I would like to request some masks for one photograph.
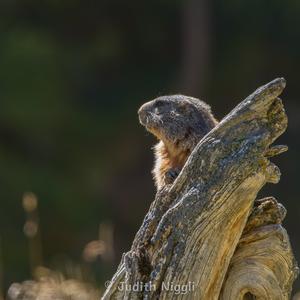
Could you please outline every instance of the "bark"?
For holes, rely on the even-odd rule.
[[[258,192],[267,182],[278,183],[281,172],[268,158],[287,150],[284,146],[269,147],[287,128],[287,119],[281,100],[278,98],[285,86],[285,80],[279,78],[258,89],[243,101],[224,118],[219,125],[206,135],[195,148],[181,172],[173,184],[158,192],[133,242],[131,250],[123,256],[119,267],[105,293],[103,299],[274,299],[288,299],[298,269],[292,253],[287,233],[280,224],[285,214],[285,209],[272,198],[255,201]]]
[[[252,299],[249,295],[255,295],[257,299],[271,299],[269,300],[289,299],[292,285],[297,273],[297,267],[294,259],[286,230],[280,225],[286,213],[285,208],[272,197],[256,201],[256,202],[245,228],[236,250],[231,260],[230,264],[223,287],[220,299]]]

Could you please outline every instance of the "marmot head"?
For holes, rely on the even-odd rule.
[[[180,147],[182,149],[193,149],[202,137],[212,129],[217,123],[211,112],[209,105],[198,99],[181,95],[172,95],[159,97],[142,105],[138,111],[140,123],[150,132],[167,145]]]

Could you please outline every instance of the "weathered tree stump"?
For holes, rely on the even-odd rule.
[[[192,153],[178,177],[173,184],[158,192],[133,242],[131,250],[123,256],[119,267],[105,293],[102,299],[227,299],[288,299],[291,291],[291,286],[298,272],[287,234],[280,223],[285,215],[285,208],[272,197],[255,201],[258,192],[267,182],[278,183],[281,171],[267,159],[286,150],[285,146],[269,147],[287,128],[287,119],[281,100],[278,98],[285,86],[285,79],[276,79],[257,90],[243,101],[200,141]]]

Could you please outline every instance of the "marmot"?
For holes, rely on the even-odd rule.
[[[198,99],[182,95],[171,95],[159,97],[142,105],[138,111],[140,123],[150,132],[160,140],[158,144],[154,147],[155,159],[155,164],[152,172],[156,186],[158,190],[168,184],[172,183],[181,170],[192,151],[197,144],[211,129],[215,127],[218,122],[214,117],[208,104]]]

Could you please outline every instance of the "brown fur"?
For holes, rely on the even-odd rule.
[[[152,172],[155,180],[157,187],[161,187],[165,185],[166,181],[165,174],[171,170],[181,170],[187,159],[190,154],[190,150],[183,150],[179,147],[174,146],[168,147],[161,141],[154,147],[155,159],[155,166]]]
[[[145,128],[159,139],[159,143],[154,147],[155,159],[155,164],[152,172],[158,190],[167,184],[172,183],[184,165],[188,157],[194,148],[201,139],[207,133],[218,123],[212,114],[209,106],[202,101],[195,98],[178,95],[160,97],[142,105],[138,112],[140,121]]]

